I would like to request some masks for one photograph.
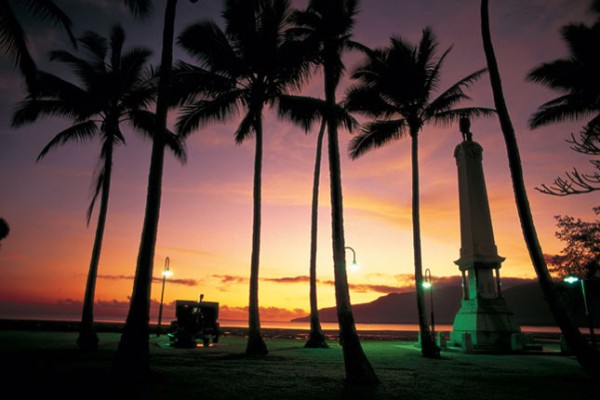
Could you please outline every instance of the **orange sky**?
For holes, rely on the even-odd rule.
[[[99,150],[97,142],[61,148],[35,164],[37,154],[55,133],[66,126],[63,121],[50,119],[13,131],[9,125],[11,108],[23,95],[19,76],[3,61],[0,65],[0,216],[8,221],[12,231],[0,248],[0,319],[20,303],[73,303],[76,310],[82,299],[95,227],[95,214],[89,228],[85,224],[85,212],[89,199],[91,179]],[[206,300],[220,302],[225,315],[247,306],[252,211],[253,140],[236,147],[233,137],[236,123],[212,125],[190,137],[187,144],[189,162],[183,167],[168,157],[164,174],[162,207],[154,275],[159,278],[167,256],[174,275],[166,286],[165,303],[180,299],[195,299],[203,292]],[[533,187],[552,180],[575,166],[585,171],[591,168],[584,157],[571,151],[564,141],[586,121],[529,130],[526,123],[535,108],[555,94],[524,80],[526,73],[538,64],[567,54],[557,29],[569,21],[589,21],[588,1],[538,0],[525,2],[507,1],[491,4],[491,26],[509,108],[518,135],[529,198],[543,249],[547,253],[560,252],[561,244],[554,236],[556,214],[567,214],[587,220],[595,218],[591,208],[598,205],[597,193],[561,198],[539,194]],[[361,269],[349,273],[352,303],[364,303],[410,284],[413,268],[410,205],[410,143],[406,139],[352,161],[345,154],[351,134],[340,132],[347,246],[354,247]],[[266,113],[263,176],[263,217],[260,274],[260,305],[265,308],[262,319],[287,319],[304,314],[308,308],[308,269],[311,189],[316,137],[277,119],[272,113]],[[408,0],[399,8],[396,1],[363,1],[354,38],[370,46],[386,45],[391,33],[417,41],[423,28],[429,24],[440,39],[440,51],[454,45],[442,73],[442,89],[486,64],[479,39],[478,0],[456,2]],[[108,218],[96,295],[98,301],[123,307],[131,291],[144,210],[150,144],[128,134],[128,146],[117,149]],[[436,277],[456,275],[460,243],[456,167],[452,152],[461,139],[457,126],[445,127],[425,126],[420,139],[423,264]],[[484,165],[496,242],[500,255],[506,257],[501,272],[504,277],[530,278],[535,275],[524,246],[514,203],[504,145],[496,119],[471,121],[475,140],[484,147]],[[56,2],[81,14],[75,20],[76,33],[91,27],[105,35],[113,19],[121,20],[129,33],[126,46],[142,44],[158,49],[160,21],[145,27],[119,10],[100,10],[86,0]],[[324,157],[321,185],[318,270],[320,307],[334,306],[327,163]],[[63,48],[63,35],[39,28],[30,39],[40,61],[44,59],[42,48]],[[177,32],[193,20],[202,18],[201,9],[214,16],[220,2],[204,7],[181,2]],[[493,107],[487,76],[469,92],[475,105]],[[321,97],[322,85],[318,75],[302,92]],[[161,281],[157,279],[151,296],[158,301]],[[357,63],[358,55],[349,55],[346,62],[348,69]],[[340,98],[349,81],[345,78],[339,92]]]

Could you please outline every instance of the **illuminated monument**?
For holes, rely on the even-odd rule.
[[[482,164],[482,147],[471,139],[470,122],[466,116],[460,119],[460,129],[464,139],[455,149],[454,156],[457,161],[459,192],[461,240],[460,258],[456,262],[462,274],[462,299],[461,306],[455,317],[450,339],[446,345],[466,352],[489,351],[505,352],[522,349],[524,338],[520,331],[520,327],[515,323],[502,295],[502,288],[499,271],[504,258],[499,256],[495,243]]]

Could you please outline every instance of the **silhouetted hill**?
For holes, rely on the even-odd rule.
[[[388,294],[368,303],[352,305],[356,323],[383,323],[414,324],[418,323],[416,307],[416,296],[414,292]],[[516,322],[521,325],[553,326],[555,323],[538,283],[534,282],[511,287],[502,291],[509,308],[513,313]],[[436,324],[452,324],[455,316],[460,307],[461,297],[461,286],[449,286],[437,288],[434,292],[434,312]],[[584,315],[583,303],[579,287],[566,287],[558,286],[567,308],[576,311],[576,322],[582,326],[586,326],[587,322]],[[321,309],[319,315],[322,322],[338,322],[335,307]],[[596,321],[600,321],[600,300],[597,296],[590,298]],[[309,321],[309,316],[292,320],[295,321]],[[426,293],[426,304],[429,309],[430,302],[429,293]]]

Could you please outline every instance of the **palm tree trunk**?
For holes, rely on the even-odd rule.
[[[115,369],[120,373],[127,374],[131,377],[147,377],[150,371],[149,356],[149,323],[150,301],[153,265],[160,211],[164,158],[165,138],[168,104],[168,94],[172,61],[174,26],[177,0],[167,0],[164,22],[163,42],[158,93],[156,109],[156,129],[154,133],[144,221],[129,312],[118,348],[114,364]]]
[[[367,385],[376,385],[379,381],[362,348],[356,329],[350,299],[346,269],[343,215],[343,204],[340,159],[337,126],[337,121],[334,110],[336,105],[335,95],[336,81],[328,66],[336,65],[326,61],[324,64],[325,68],[325,94],[328,107],[327,119],[328,131],[328,150],[330,174],[330,187],[332,222],[332,237],[335,289],[337,314],[340,333],[340,338],[343,348],[346,377],[346,382],[350,384]]]
[[[411,147],[412,169],[412,204],[413,244],[416,294],[420,336],[422,356],[429,358],[440,358],[440,349],[436,344],[429,328],[426,314],[425,299],[423,284],[422,261],[420,224],[419,175],[418,150],[418,129],[411,129]]]
[[[318,216],[319,191],[320,171],[322,152],[322,146],[326,125],[326,118],[323,119],[317,140],[312,196],[311,215],[311,236],[310,259],[310,332],[305,347],[310,348],[328,348],[320,323],[317,300],[317,281],[316,266],[317,250]]]
[[[568,345],[575,355],[581,366],[596,380],[600,380],[600,354],[597,349],[590,346],[570,319],[557,293],[548,270],[537,235],[531,212],[525,187],[520,155],[516,137],[504,98],[499,70],[491,40],[489,24],[488,0],[481,0],[481,24],[483,45],[487,62],[494,100],[506,146],[516,205],[520,220],[522,230],[529,254],[543,292],[553,315]]]
[[[105,156],[102,187],[102,194],[93,248],[87,279],[83,305],[82,316],[77,344],[80,349],[84,351],[93,351],[97,350],[99,341],[94,325],[94,305],[96,281],[107,215],[112,171],[112,146],[108,145]]]
[[[263,146],[261,113],[259,110],[255,127],[256,140],[255,151],[254,176],[253,199],[253,220],[252,243],[251,265],[249,299],[249,330],[246,351],[246,355],[264,355],[268,353],[266,345],[261,335],[258,294],[259,274],[260,247],[261,227],[261,188],[262,160]]]

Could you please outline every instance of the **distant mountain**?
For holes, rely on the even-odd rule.
[[[415,292],[407,293],[394,293],[383,296],[369,303],[356,304],[352,307],[356,323],[381,323],[414,324],[418,323]],[[507,288],[502,291],[508,307],[514,315],[515,322],[522,325],[554,326],[555,322],[537,281]],[[460,286],[439,287],[433,292],[434,314],[436,324],[453,324],[454,318],[460,307],[462,290]],[[570,288],[559,286],[560,292],[567,307],[576,313],[576,322],[582,326],[587,326],[587,320],[585,319],[581,292],[578,287]],[[320,309],[319,315],[322,322],[337,322],[337,316],[335,307]],[[596,321],[600,322],[600,300],[597,295],[592,301],[592,307]],[[309,321],[309,316],[292,320],[304,322]],[[430,300],[429,293],[426,293],[426,304],[429,310]]]

